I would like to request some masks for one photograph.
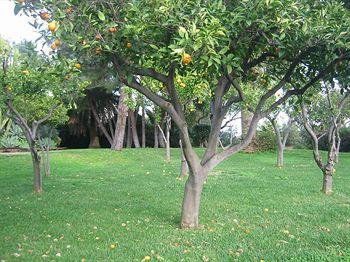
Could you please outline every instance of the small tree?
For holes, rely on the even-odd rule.
[[[302,122],[307,132],[310,136],[312,140],[313,154],[314,159],[317,165],[323,173],[323,181],[322,192],[326,194],[331,194],[332,192],[333,176],[335,172],[335,165],[339,147],[340,147],[339,131],[345,118],[349,116],[349,101],[350,93],[346,92],[344,95],[340,95],[338,90],[330,90],[329,85],[325,85],[325,94],[313,97],[311,101],[307,98],[308,106],[304,100],[301,104],[301,110]],[[321,153],[319,150],[319,139],[325,135],[328,137],[328,149],[326,161],[323,161]]]
[[[284,166],[284,152],[289,135],[293,124],[293,118],[289,116],[288,121],[285,126],[284,130],[280,128],[277,122],[278,113],[277,115],[269,116],[268,118],[272,125],[274,129],[277,147],[277,167],[281,168],[282,167]]]
[[[1,57],[2,63],[2,70],[0,73],[1,89],[3,101],[7,106],[10,116],[21,128],[25,136],[28,143],[32,158],[34,173],[34,189],[36,193],[42,192],[42,178],[40,170],[40,156],[37,149],[38,133],[40,126],[49,120],[58,123],[66,121],[67,103],[80,88],[71,80],[65,80],[67,75],[73,76],[76,72],[66,62],[38,55],[34,49],[33,44],[26,43],[21,45],[14,47]]]

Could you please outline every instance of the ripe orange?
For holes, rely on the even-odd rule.
[[[50,47],[51,47],[52,50],[55,50],[59,47],[54,43],[56,42],[52,43]]]
[[[50,22],[48,25],[48,29],[52,32],[56,31],[57,27],[57,23],[54,21]]]
[[[80,69],[81,68],[81,64],[77,63],[74,65],[77,69]]]
[[[17,0],[17,2],[21,4],[25,3],[25,0]]]
[[[126,48],[130,48],[128,49],[132,48],[132,45],[129,41],[126,46],[128,47]]]
[[[107,30],[111,33],[115,33],[117,30],[117,28],[115,27],[111,27]]]
[[[41,19],[46,21],[47,20],[50,18],[50,14],[46,12],[41,12],[39,15]]]
[[[54,43],[58,48],[61,44],[61,41],[58,39],[57,38],[54,42]]]
[[[190,54],[184,53],[182,57],[182,62],[184,65],[188,65],[192,60],[192,58]]]
[[[23,69],[22,74],[27,75],[29,75],[29,71],[28,70],[24,70]]]

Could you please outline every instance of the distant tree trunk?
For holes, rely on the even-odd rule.
[[[165,146],[164,138],[163,137],[161,133],[162,132],[158,132],[158,137],[159,143],[158,143],[160,148],[164,148]]]
[[[244,138],[247,134],[249,130],[250,125],[253,117],[253,114],[246,109],[242,108],[241,111],[241,122],[242,138]]]
[[[39,131],[38,135],[38,139],[39,145],[41,149],[42,153],[42,161],[44,169],[45,175],[47,177],[51,176],[51,172],[50,153],[50,147],[52,135],[54,129],[52,128],[51,128],[48,135],[47,139],[42,139]]]
[[[130,113],[129,112],[128,116],[127,127],[127,141],[126,146],[127,148],[131,148],[132,142],[131,127]],[[130,109],[129,111],[130,112]]]
[[[335,163],[338,163],[339,161],[340,146],[341,142],[340,132],[340,128],[337,128],[336,133],[336,140],[337,138],[336,145],[336,150],[335,159]]]
[[[179,178],[181,179],[185,177],[187,174],[188,170],[188,166],[187,161],[185,155],[183,151],[182,142],[180,139],[179,142],[181,153],[181,169]]]
[[[293,121],[290,117],[287,124],[287,127],[284,134],[281,134],[281,130],[280,132],[276,119],[277,118],[269,118],[270,121],[274,129],[277,146],[277,167],[283,167],[284,165],[284,152],[287,140],[290,133],[291,128],[293,123]]]
[[[142,108],[142,148],[145,148],[146,146],[146,123],[145,110],[145,106],[143,101]]]
[[[127,98],[123,87],[121,87],[119,91],[120,93],[118,108],[118,116],[116,124],[115,132],[113,142],[111,149],[119,151],[122,150],[124,142],[125,133],[126,123],[128,112],[128,108],[126,104],[125,103],[126,98]]]
[[[170,116],[168,120],[167,118],[166,131],[166,161],[169,162],[170,162],[170,134],[171,124],[171,120]]]
[[[98,148],[102,147],[100,145],[98,133],[96,127],[96,125],[92,123],[91,123],[89,131],[89,135],[90,139],[89,148]]]
[[[57,107],[59,105],[54,105],[49,111],[46,116],[41,119],[37,121],[33,121],[31,127],[29,127],[28,122],[18,111],[14,108],[12,100],[7,100],[6,103],[12,115],[13,120],[20,126],[25,136],[29,146],[32,158],[33,167],[34,175],[34,190],[37,194],[42,192],[42,179],[40,169],[40,157],[36,148],[37,132],[40,125],[45,122],[51,117],[53,112]]]
[[[132,135],[133,140],[135,148],[140,148],[139,137],[138,139],[137,128],[137,118],[135,117],[135,113],[137,117],[137,109],[135,112],[133,111],[129,109],[130,122]]]
[[[159,137],[158,124],[156,118],[154,118],[154,148],[158,148],[159,146]]]
[[[111,146],[113,143],[113,139],[107,130],[104,124],[100,118],[96,109],[96,107],[94,101],[90,101],[89,104],[91,111],[94,117],[95,121],[97,125],[104,135],[108,141]]]
[[[166,131],[165,135],[164,132],[160,125],[158,125],[159,130],[165,144],[166,150],[166,162],[170,162],[170,135],[171,123],[171,119],[170,117],[166,117],[165,119],[166,123]]]

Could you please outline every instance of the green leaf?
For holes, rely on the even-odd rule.
[[[100,11],[98,11],[98,16],[101,21],[105,21],[105,15]]]
[[[184,27],[180,26],[179,29],[179,33],[180,37],[184,37],[187,32],[187,31]]]

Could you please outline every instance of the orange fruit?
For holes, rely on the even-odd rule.
[[[128,47],[126,48],[132,48],[132,45],[129,41],[126,46]]]
[[[52,32],[56,31],[57,27],[57,23],[54,21],[50,22],[48,25],[48,29]]]
[[[24,70],[23,69],[22,74],[27,75],[29,74],[29,71],[28,70]]]
[[[182,57],[182,62],[184,65],[188,65],[192,60],[192,58],[190,54],[184,53]]]
[[[61,41],[58,39],[57,38],[54,42],[54,43],[58,48],[61,44]]]
[[[107,30],[111,33],[115,33],[117,30],[117,28],[115,27],[111,27]]]
[[[74,65],[77,69],[80,69],[81,68],[81,64],[77,63]]]
[[[51,47],[52,50],[56,50],[58,46],[54,43],[56,42],[52,43],[50,47]]]
[[[25,0],[17,0],[17,4],[18,3],[22,4],[25,3]]]
[[[41,12],[39,15],[41,19],[46,21],[47,20],[50,18],[50,14],[46,12]]]

